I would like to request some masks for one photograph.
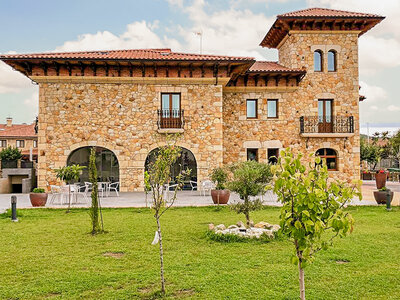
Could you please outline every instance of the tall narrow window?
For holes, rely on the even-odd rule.
[[[268,99],[267,102],[267,117],[270,118],[278,118],[278,100],[276,99]]]
[[[181,128],[183,123],[182,124],[182,120],[181,99],[181,95],[178,93],[161,93],[161,100],[160,123],[160,128]]]
[[[320,156],[322,160],[322,163],[326,163],[328,170],[334,171],[337,170],[337,155],[335,150],[328,148],[324,148],[317,150],[316,155],[316,156]]]
[[[33,140],[33,147],[36,148],[38,147],[38,141],[37,140]]]
[[[277,148],[269,148],[267,152],[268,158],[268,163],[271,164],[277,164],[278,162],[279,153],[279,149]]]
[[[332,72],[336,71],[337,67],[337,58],[336,51],[332,50],[331,49],[328,53],[328,71]]]
[[[324,69],[322,69],[323,63],[323,58],[322,51],[320,50],[316,50],[314,53],[314,71],[319,72],[320,72]]]
[[[247,117],[249,119],[256,119],[257,117],[257,99],[247,99],[246,103],[246,107]]]
[[[25,146],[25,141],[23,140],[17,140],[16,143],[16,147],[19,148],[24,148]]]
[[[258,149],[250,148],[248,148],[247,151],[247,159],[248,161],[255,160],[253,161],[258,161]]]
[[[6,148],[7,146],[7,140],[0,140],[0,147],[2,148]]]

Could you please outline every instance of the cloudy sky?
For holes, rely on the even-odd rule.
[[[400,123],[400,100],[395,86],[399,84],[400,70],[400,0],[244,0],[146,0],[70,0],[66,1],[44,0],[24,0],[14,1],[0,0],[0,53],[23,53],[36,52],[149,48],[168,47],[175,51],[199,53],[199,38],[194,32],[203,31],[203,53],[251,56],[261,60],[278,60],[277,51],[258,47],[260,42],[278,14],[310,7],[322,7],[379,14],[387,17],[382,23],[360,38],[360,77],[361,93],[369,98],[361,105],[361,123]],[[0,63],[0,123],[4,122],[6,117],[11,116],[17,122],[31,122],[37,114],[38,88],[24,76],[8,67],[5,63]]]

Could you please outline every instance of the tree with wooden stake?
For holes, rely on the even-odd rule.
[[[334,238],[343,237],[352,232],[354,222],[352,216],[343,210],[345,206],[355,196],[361,197],[361,181],[351,185],[345,182],[328,180],[327,164],[318,157],[313,158],[308,168],[301,162],[302,154],[295,155],[288,149],[281,153],[277,166],[272,167],[274,178],[273,192],[278,196],[278,201],[283,204],[280,216],[280,224],[283,235],[293,242],[295,251],[290,261],[298,266],[299,274],[300,299],[305,299],[304,269],[308,263],[312,262],[316,252],[327,249],[331,245]]]
[[[69,166],[65,166],[58,169],[55,169],[54,172],[56,173],[56,177],[61,180],[66,182],[67,185],[68,183],[68,207],[67,212],[71,211],[70,210],[71,202],[71,181],[75,181],[79,180],[82,170],[86,168],[85,166],[80,166],[79,164]]]
[[[102,215],[100,202],[98,196],[97,168],[96,165],[96,152],[95,148],[91,148],[89,160],[89,179],[92,185],[91,200],[91,205],[90,209],[89,214],[91,218],[92,228],[91,234],[94,235],[98,233],[104,232],[103,218]],[[101,225],[100,227],[99,216],[100,215]]]
[[[167,145],[160,147],[157,151],[153,152],[147,171],[145,173],[145,186],[150,188],[152,200],[151,206],[153,210],[157,225],[157,229],[153,243],[154,244],[159,243],[160,264],[161,294],[165,296],[165,289],[164,266],[163,252],[162,233],[160,219],[163,214],[172,206],[177,196],[177,191],[182,189],[184,176],[190,175],[190,170],[182,171],[174,178],[172,178],[171,168],[181,155],[181,148],[176,146],[174,143],[168,142]],[[173,179],[176,185],[174,188],[172,197],[169,198],[169,204],[164,197],[164,189]],[[169,193],[168,189],[165,193]]]

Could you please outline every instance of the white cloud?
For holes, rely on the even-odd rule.
[[[360,94],[365,96],[367,97],[368,103],[374,103],[376,104],[377,102],[382,103],[382,101],[384,101],[388,98],[388,94],[386,90],[381,87],[377,86],[370,85],[363,81],[361,81],[360,84],[361,88],[360,90]]]
[[[390,105],[388,107],[389,112],[390,111],[400,111],[400,106]]]
[[[6,64],[0,61],[0,94],[7,93],[17,93],[21,91],[32,87],[31,81],[26,77],[19,72],[14,70]]]

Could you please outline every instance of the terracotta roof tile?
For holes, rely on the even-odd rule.
[[[353,12],[338,10],[322,8],[307,8],[309,9],[305,9],[278,15],[277,18],[296,17],[333,17],[337,18],[338,17],[342,17],[347,18],[345,17],[356,18],[381,18],[381,16],[374,14],[361,13],[357,12]]]
[[[130,50],[115,50],[93,51],[72,52],[54,53],[43,53],[21,54],[14,54],[0,55],[0,59],[69,59],[92,60],[158,60],[181,61],[250,61],[255,59],[251,57],[224,56],[218,55],[196,54],[172,52],[171,49],[132,49]]]
[[[35,124],[28,124],[30,125],[24,124],[14,124],[9,127],[8,128],[6,124],[0,124],[0,137],[36,137],[35,131],[34,126],[35,128]]]
[[[257,61],[249,68],[248,72],[276,72],[297,73],[305,73],[305,71],[300,69],[291,69],[281,65],[276,62],[270,61]]]

